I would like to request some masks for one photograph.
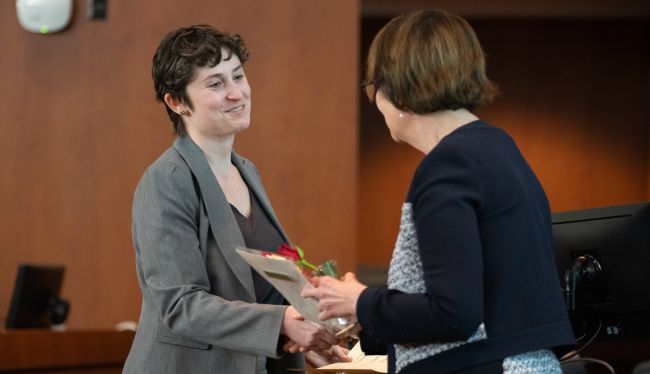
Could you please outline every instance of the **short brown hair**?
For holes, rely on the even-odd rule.
[[[229,60],[234,53],[244,65],[248,58],[248,52],[242,38],[236,34],[231,34],[216,29],[208,25],[194,25],[187,27],[182,27],[167,34],[161,41],[153,57],[152,75],[156,94],[156,99],[164,103],[164,96],[168,93],[174,98],[186,103],[192,110],[192,104],[186,93],[186,86],[194,77],[195,68],[207,66],[214,67],[223,60]],[[186,135],[186,129],[181,116],[165,105],[168,114],[173,124],[175,133],[179,135]],[[229,52],[226,56],[222,56],[222,48]]]
[[[455,110],[462,108],[470,110],[490,101],[498,92],[496,85],[489,80],[485,73],[485,58],[478,40],[471,26],[463,18],[438,10],[422,10],[398,16],[393,19],[381,29],[372,42],[367,59],[366,82],[373,82],[398,109],[414,113],[424,114],[447,109]]]

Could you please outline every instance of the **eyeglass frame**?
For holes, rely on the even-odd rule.
[[[361,87],[362,91],[364,91],[368,99],[371,104],[376,102],[376,96],[380,85],[381,79],[373,79],[373,80],[361,83]]]

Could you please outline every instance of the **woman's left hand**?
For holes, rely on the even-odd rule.
[[[312,367],[316,368],[330,364],[340,362],[349,362],[353,359],[347,355],[348,350],[337,345],[333,345],[330,349],[322,351],[311,351],[305,352],[305,359]]]
[[[316,368],[333,363],[340,362],[348,362],[353,360],[346,354],[350,351],[338,345],[332,345],[328,350],[307,350],[301,347],[296,342],[289,340],[283,345],[283,350],[286,352],[293,353],[304,352],[306,361],[313,367]]]
[[[360,294],[367,286],[359,282],[353,273],[346,273],[341,281],[328,276],[312,278],[311,282],[314,287],[305,287],[301,293],[301,296],[307,298],[311,297],[318,300],[318,307],[320,311],[319,318],[325,320],[335,317],[341,317],[348,318],[356,316],[356,304]]]

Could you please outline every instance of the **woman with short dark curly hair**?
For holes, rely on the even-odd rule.
[[[136,269],[142,292],[142,310],[136,335],[124,369],[125,373],[284,373],[291,369],[304,367],[303,353],[282,352],[296,342],[309,351],[305,355],[313,360],[346,359],[341,349],[330,347],[338,341],[330,332],[303,319],[268,282],[250,268],[234,250],[238,246],[274,251],[289,240],[273,210],[254,164],[233,151],[234,136],[250,126],[251,90],[243,69],[249,54],[241,38],[205,25],[179,28],[164,37],[154,56],[152,72],[157,99],[163,102],[178,138],[145,172],[135,192],[132,215],[133,241],[136,253]]]

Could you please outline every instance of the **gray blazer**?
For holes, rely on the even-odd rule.
[[[142,308],[137,332],[124,368],[124,373],[265,373],[265,357],[278,358],[279,333],[286,306],[256,304],[251,269],[235,251],[235,247],[245,243],[233,213],[201,150],[188,136],[181,137],[146,170],[136,190],[134,198],[132,230],[134,247],[136,252],[136,269],[142,293]],[[285,241],[290,243],[272,208],[253,163],[233,153],[232,160],[260,204]],[[287,355],[283,361],[287,367],[303,367],[303,355]]]

